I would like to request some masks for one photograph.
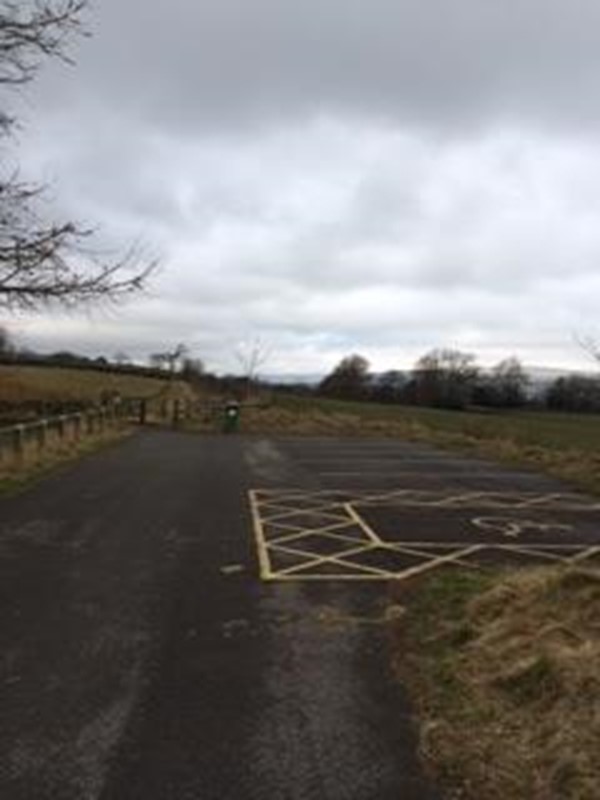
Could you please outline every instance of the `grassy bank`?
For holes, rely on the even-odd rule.
[[[546,568],[499,575],[452,571],[432,577],[412,591],[406,615],[392,623],[398,677],[410,690],[421,719],[421,747],[424,757],[453,797],[477,800],[595,800],[600,796],[600,761],[597,756],[600,739],[600,627],[600,571]],[[406,600],[397,588],[397,601]]]
[[[8,468],[0,464],[0,495],[6,495],[26,488],[36,481],[63,467],[67,466],[85,456],[117,443],[131,435],[135,429],[131,426],[123,426],[115,428],[107,429],[93,436],[76,441],[65,442],[62,446],[52,446],[43,451],[29,457],[17,468],[12,467]]]
[[[18,405],[30,402],[97,403],[105,392],[118,392],[121,396],[137,398],[157,396],[171,383],[164,379],[91,370],[36,366],[12,366],[0,365],[0,403]],[[176,381],[175,386],[183,390],[187,385]]]

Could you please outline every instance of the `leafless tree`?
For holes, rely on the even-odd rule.
[[[517,407],[523,405],[527,398],[527,390],[530,380],[521,362],[515,357],[509,357],[496,364],[492,370],[487,382],[492,395],[492,400],[500,406],[505,407]]]
[[[416,363],[412,377],[416,400],[420,403],[448,408],[463,408],[469,403],[479,372],[474,355],[449,348],[433,349],[421,357]]]
[[[87,5],[87,0],[1,0],[0,5],[0,84],[23,85],[33,79],[42,61],[47,57],[57,57],[68,63],[72,63],[66,52],[69,37],[73,34],[88,35],[83,28],[81,17]]]
[[[127,353],[121,350],[119,350],[114,354],[113,359],[114,363],[120,366],[125,366],[132,364],[131,359]]]
[[[341,399],[356,400],[365,399],[368,393],[369,385],[369,374],[370,364],[366,358],[356,353],[343,358],[331,372],[319,383],[319,392],[324,395]]]
[[[596,361],[600,363],[600,344],[597,339],[590,335],[586,335],[584,336],[576,336],[576,339],[579,345]]]
[[[163,352],[151,354],[149,358],[150,364],[153,366],[168,370],[173,377],[178,367],[186,358],[189,351],[187,346],[182,343],[178,343],[173,349]]]
[[[184,379],[188,381],[198,381],[205,375],[205,365],[201,358],[183,357],[181,364],[181,374]]]
[[[121,257],[107,260],[89,246],[89,240],[94,231],[73,221],[48,222],[40,213],[43,188],[23,181],[16,170],[0,166],[0,309],[37,309],[49,304],[70,305],[103,299],[115,300],[140,290],[156,267],[156,262],[145,258],[139,248],[133,247]],[[22,86],[33,80],[44,59],[57,59],[71,64],[67,49],[70,39],[75,35],[87,35],[81,21],[88,0],[0,0],[0,88],[8,89]],[[5,139],[12,134],[16,124],[16,119],[0,108],[0,137]]]
[[[237,346],[235,353],[237,359],[242,369],[244,378],[246,383],[246,394],[249,395],[253,384],[257,380],[259,371],[271,357],[272,353],[272,348],[263,340],[259,336],[257,338],[241,343]]]

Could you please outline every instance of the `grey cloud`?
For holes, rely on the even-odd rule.
[[[528,360],[578,361],[570,334],[593,324],[600,271],[600,163],[595,128],[598,106],[600,4],[576,0],[567,7],[557,0],[429,0],[424,2],[336,0],[192,2],[188,0],[101,0],[89,20],[96,36],[78,47],[76,69],[50,68],[33,88],[25,112],[30,121],[20,152],[28,172],[52,184],[53,212],[96,224],[108,249],[139,237],[164,255],[165,267],[149,294],[111,316],[19,319],[21,334],[48,347],[77,347],[93,352],[123,349],[140,356],[164,347],[165,341],[187,340],[212,365],[233,369],[232,354],[237,340],[262,333],[279,344],[281,369],[322,368],[345,351],[366,348],[378,367],[410,363],[425,347],[448,344],[476,350],[489,360],[517,350]]]
[[[63,164],[67,172],[59,182],[76,210],[97,214],[107,230],[136,231],[145,228],[164,245],[166,266],[147,299],[125,309],[126,324],[95,326],[94,338],[111,344],[125,335],[144,340],[147,352],[159,348],[162,336],[193,341],[214,361],[227,363],[240,331],[259,332],[300,345],[321,333],[335,337],[334,352],[344,343],[392,349],[395,342],[422,341],[422,347],[454,340],[490,347],[490,339],[522,341],[548,341],[552,329],[568,340],[579,319],[591,319],[587,298],[600,262],[600,235],[594,222],[600,207],[600,194],[590,178],[594,152],[574,149],[562,139],[532,138],[531,134],[503,131],[472,141],[431,145],[417,137],[366,126],[341,133],[338,126],[315,123],[288,137],[287,130],[247,139],[241,147],[229,142],[208,145],[184,143],[170,148],[142,135],[137,145],[77,146]],[[555,288],[569,275],[570,292]],[[290,140],[295,158],[285,158]],[[260,167],[275,164],[273,173]]]
[[[77,99],[86,106],[111,105],[125,117],[143,120],[157,129],[193,133],[227,129],[235,136],[239,125],[269,123],[326,112],[372,117],[419,126],[478,126],[498,117],[579,126],[600,120],[600,104],[596,90],[600,59],[596,36],[600,25],[600,7],[595,0],[576,0],[567,6],[562,0],[425,0],[370,0],[306,0],[300,3],[289,0],[223,0],[216,2],[182,0],[102,0],[89,20],[96,37],[77,50],[82,89]],[[56,107],[58,87],[68,96],[70,79],[62,72],[44,85],[49,105]]]

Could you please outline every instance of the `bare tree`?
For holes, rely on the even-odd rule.
[[[413,370],[412,379],[415,398],[418,403],[449,408],[463,408],[469,403],[479,372],[475,362],[475,357],[471,354],[448,348],[432,350],[421,357],[417,362]]]
[[[547,406],[551,409],[563,411],[586,412],[600,412],[600,379],[584,375],[573,374],[558,377],[547,389],[545,399]]]
[[[356,400],[365,399],[368,393],[369,383],[369,373],[370,365],[367,359],[356,353],[343,358],[331,372],[321,382],[319,386],[319,392],[324,395],[341,399]]]
[[[32,185],[20,179],[18,172],[0,167],[0,307],[10,310],[39,308],[49,304],[69,305],[102,299],[116,300],[141,289],[156,266],[156,262],[147,260],[138,248],[133,248],[119,258],[108,261],[88,246],[92,230],[73,221],[48,222],[40,213],[40,203],[43,187]],[[82,16],[88,0],[0,0],[0,87],[9,88],[22,86],[34,79],[42,62],[47,59],[58,59],[71,64],[66,48],[73,35],[87,35],[82,25]],[[14,130],[16,120],[0,108],[0,137],[6,138]]]
[[[162,369],[164,365],[163,357],[163,353],[153,353],[149,355],[148,360],[149,366],[156,369]]]
[[[374,377],[371,383],[370,397],[377,402],[390,403],[401,403],[405,398],[405,392],[408,380],[406,374],[401,370],[388,370]]]
[[[87,35],[82,26],[81,16],[87,5],[87,0],[26,0],[22,3],[11,0],[1,0],[0,5],[0,84],[23,85],[34,78],[41,62],[47,57],[57,57],[68,63],[72,63],[66,52],[66,46],[69,38],[73,33]]]
[[[509,357],[499,362],[493,369],[489,379],[489,383],[494,403],[502,407],[517,407],[525,404],[527,397],[527,390],[530,380],[520,361],[515,357]]]
[[[131,359],[127,353],[123,350],[119,350],[114,354],[113,359],[114,363],[120,366],[125,366],[132,364]]]
[[[236,349],[236,357],[242,369],[246,384],[246,394],[249,395],[253,384],[257,380],[259,371],[267,362],[272,354],[272,348],[259,337],[249,341],[240,343]]]
[[[578,343],[595,361],[600,362],[600,343],[593,336],[588,335],[584,336],[577,336],[576,339]]]
[[[201,358],[183,357],[181,365],[181,374],[184,379],[191,382],[194,381],[198,381],[205,375],[205,365]]]
[[[182,343],[178,343],[173,349],[163,352],[151,354],[149,358],[150,364],[155,367],[168,370],[173,377],[178,367],[186,358],[188,354],[188,347]]]

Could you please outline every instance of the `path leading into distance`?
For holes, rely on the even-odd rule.
[[[226,438],[157,431],[144,433],[56,474],[20,495],[0,500],[0,796],[4,800],[433,800],[441,796],[423,774],[416,755],[415,725],[403,692],[392,676],[384,615],[389,602],[388,579],[410,580],[415,574],[460,565],[475,569],[490,560],[537,564],[565,560],[600,563],[599,506],[571,493],[555,481],[416,445],[388,440]]]

